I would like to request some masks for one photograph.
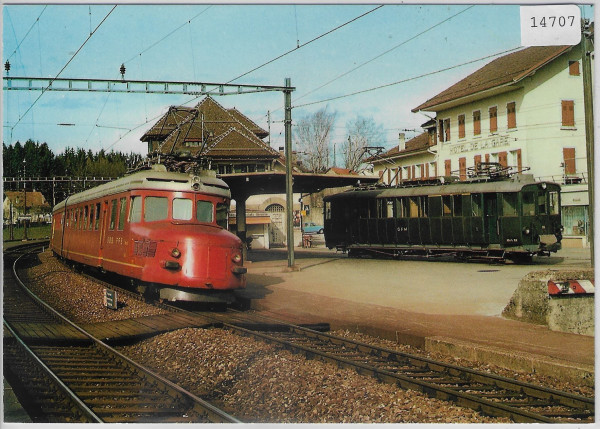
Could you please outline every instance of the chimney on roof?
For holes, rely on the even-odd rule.
[[[282,155],[284,155],[285,151],[284,152],[284,147],[282,146],[281,145],[278,149],[279,153]]]
[[[399,133],[399,146],[398,144],[399,151],[403,151],[405,148],[405,133]]]

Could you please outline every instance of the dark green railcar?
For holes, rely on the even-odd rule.
[[[459,257],[475,256],[519,260],[528,260],[534,255],[547,255],[560,249],[562,236],[560,205],[560,186],[554,183],[535,181],[532,175],[518,174],[507,178],[488,180],[438,183],[416,186],[356,188],[324,198],[324,216],[325,240],[327,247],[350,251],[349,255],[372,254],[385,254],[395,256],[410,254],[434,255],[449,254]]]

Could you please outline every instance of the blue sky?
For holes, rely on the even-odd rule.
[[[491,58],[443,72],[354,96],[322,101],[418,76],[471,61],[520,46],[519,5],[445,5],[439,4],[405,5],[387,4],[361,18],[235,81],[240,84],[282,85],[288,76],[296,90],[292,95],[293,121],[325,107],[337,114],[333,142],[339,144],[346,140],[346,122],[358,115],[372,118],[385,129],[385,140],[380,144],[388,149],[396,144],[398,133],[405,129],[408,139],[421,132],[419,125],[428,120],[424,115],[411,113],[411,109],[488,62]],[[375,8],[375,4],[329,5],[141,5],[118,5],[62,73],[60,78],[120,79],[119,66],[125,62],[127,79],[148,80],[226,82]],[[7,144],[30,139],[46,143],[58,154],[67,146],[144,153],[147,146],[138,139],[172,105],[193,105],[199,101],[183,95],[171,95],[47,92],[36,102],[40,92],[3,91],[3,141]],[[3,64],[9,59],[11,76],[55,77],[114,6],[110,5],[14,5],[3,6]],[[268,128],[266,111],[272,111],[271,146],[283,146],[283,93],[263,93],[214,97],[224,108],[236,107],[264,128]],[[584,7],[583,16],[593,18],[592,7]]]

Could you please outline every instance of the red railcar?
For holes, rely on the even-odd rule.
[[[213,175],[193,175],[169,172],[161,165],[155,165],[152,169],[135,173],[114,181],[71,196],[54,207],[52,229],[51,248],[57,255],[70,260],[131,278],[141,292],[156,294],[166,300],[229,302],[233,300],[232,290],[245,287],[246,268],[243,267],[242,241],[226,229],[230,195],[227,184]]]

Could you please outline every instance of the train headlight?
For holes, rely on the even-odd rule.
[[[528,229],[527,227],[523,229],[523,234],[526,235],[530,235],[531,232],[529,228]]]
[[[236,263],[240,263],[242,260],[242,256],[238,253],[237,253],[232,256],[232,261]]]
[[[179,249],[177,248],[173,248],[171,252],[171,256],[175,258],[179,258],[181,255],[181,253]]]
[[[199,176],[194,176],[192,179],[192,188],[194,191],[198,191],[200,188],[200,181],[201,181]]]

